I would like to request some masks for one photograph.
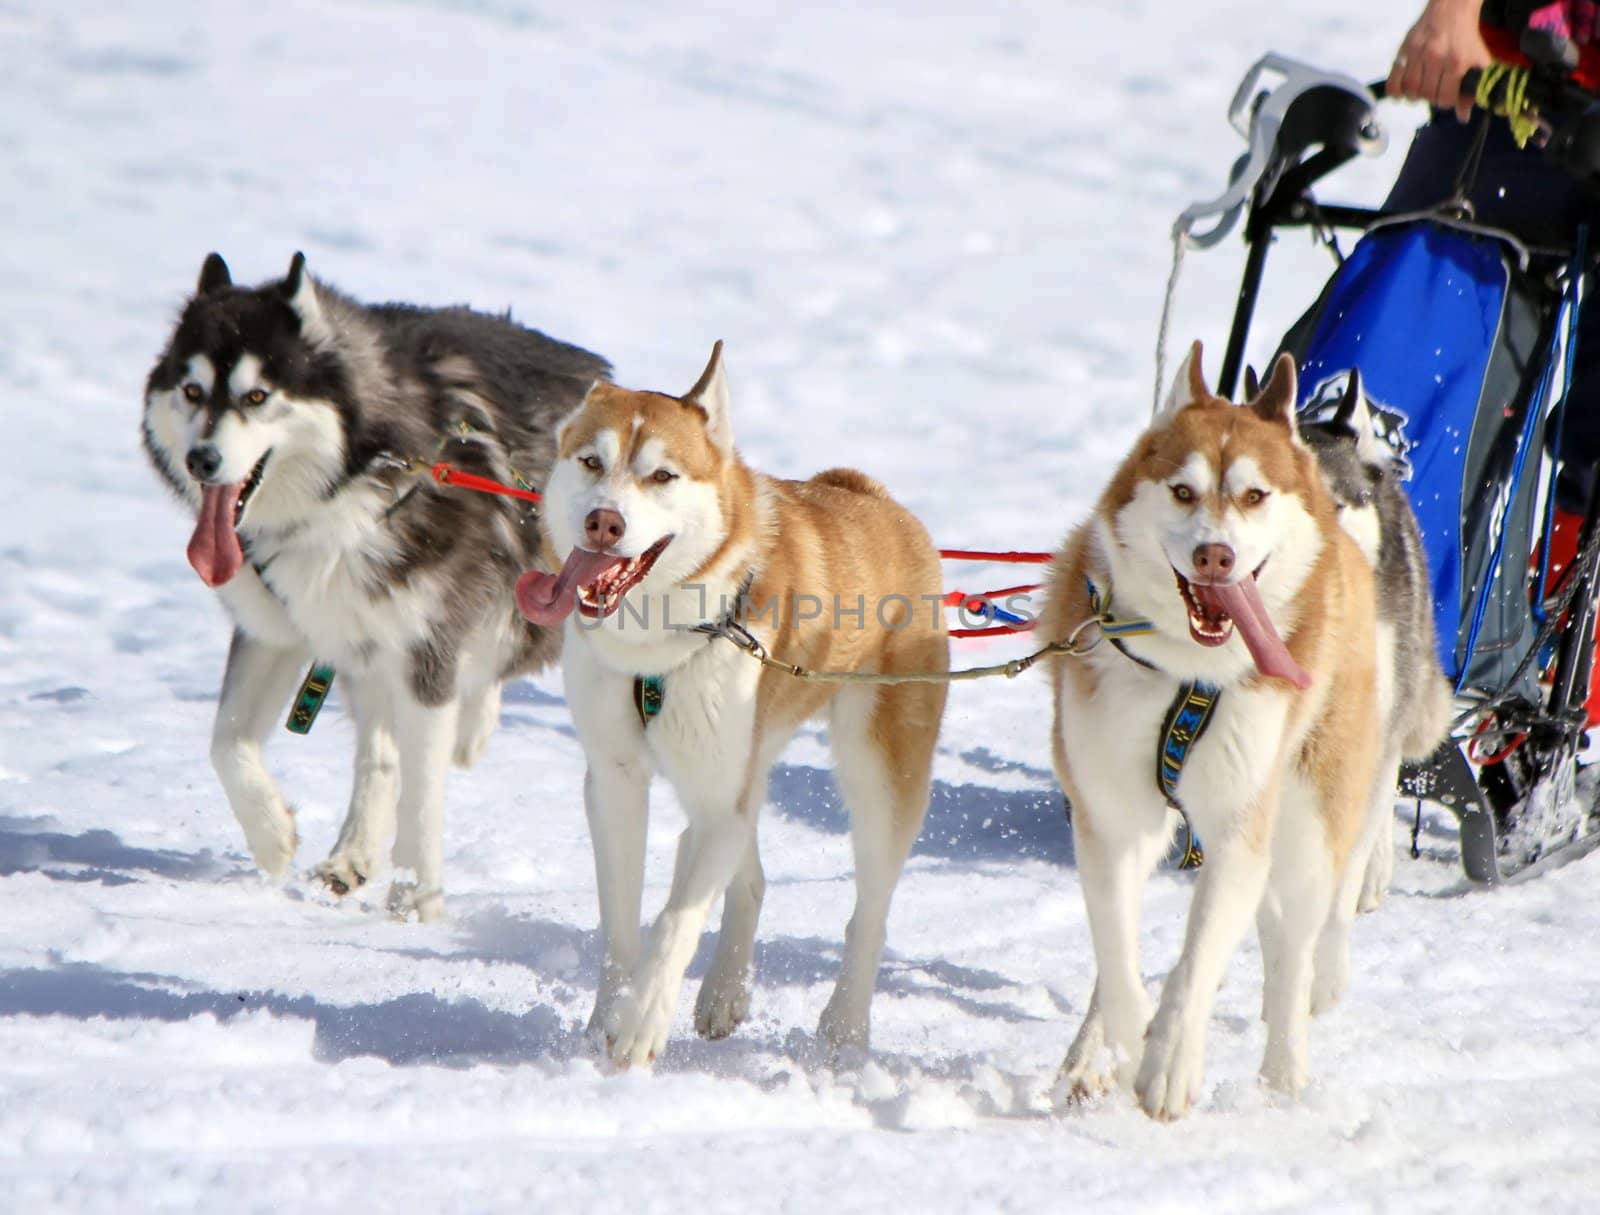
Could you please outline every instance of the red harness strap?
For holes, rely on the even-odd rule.
[[[513,497],[537,503],[543,499],[537,490],[519,488],[501,483],[485,477],[459,471],[447,463],[437,463],[429,466],[429,470],[436,483],[474,491]]]

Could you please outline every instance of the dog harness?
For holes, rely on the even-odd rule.
[[[1155,761],[1156,785],[1167,805],[1178,812],[1183,819],[1181,869],[1198,868],[1204,861],[1203,849],[1176,791],[1183,768],[1193,748],[1209,725],[1221,695],[1221,687],[1199,680],[1190,680],[1181,684],[1166,714],[1157,742]],[[1101,632],[1118,651],[1131,661],[1147,669],[1159,672],[1160,667],[1128,649],[1121,639],[1153,632],[1155,627],[1149,620],[1137,617],[1118,619],[1110,613],[1110,594],[1103,596],[1087,576],[1085,580],[1092,612],[1101,619]]]
[[[665,682],[663,676],[636,676],[633,682],[633,701],[642,726],[647,727],[654,718],[660,713],[663,706]]]
[[[291,732],[302,735],[308,734],[327,697],[335,676],[334,667],[314,662],[305,677],[292,703],[285,726]]]
[[[1156,761],[1156,783],[1168,806],[1178,811],[1184,820],[1183,855],[1178,866],[1182,869],[1198,868],[1205,858],[1200,841],[1176,792],[1178,781],[1189,754],[1210,723],[1221,694],[1221,688],[1203,681],[1193,680],[1181,685],[1175,698],[1168,710],[1158,742]]]

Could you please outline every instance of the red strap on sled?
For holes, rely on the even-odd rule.
[[[436,483],[474,491],[513,497],[537,503],[543,499],[538,491],[509,486],[485,477],[459,471],[447,463],[438,463],[430,466],[429,470]]]

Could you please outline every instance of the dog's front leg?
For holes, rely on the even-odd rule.
[[[569,629],[562,654],[563,678],[569,708],[587,760],[584,788],[585,809],[593,848],[604,955],[594,1005],[586,1033],[596,1037],[605,1034],[617,999],[639,958],[643,871],[648,821],[649,765],[643,728],[633,704],[632,679],[596,661],[588,643],[576,629]]]
[[[645,845],[647,836],[649,771],[640,754],[629,756],[591,756],[585,778],[584,795],[594,855],[599,901],[600,923],[605,955],[587,1032],[592,1036],[605,1034],[619,996],[639,957],[642,889]]]
[[[1073,833],[1075,853],[1084,893],[1096,963],[1096,981],[1083,1022],[1061,1067],[1059,1081],[1073,1100],[1087,1100],[1101,1095],[1115,1084],[1130,1088],[1140,1062],[1152,1006],[1140,973],[1139,935],[1142,889],[1170,842],[1166,808],[1132,805],[1119,815],[1097,816],[1085,797],[1074,800]]]
[[[688,963],[694,954],[713,902],[727,887],[748,847],[753,820],[734,797],[720,801],[686,806],[690,821],[679,841],[672,885],[665,907],[652,926],[648,945],[608,1023],[612,1059],[621,1066],[649,1064],[666,1045]]]
[[[364,884],[377,869],[381,852],[394,832],[396,805],[399,794],[400,761],[386,687],[370,672],[348,678],[344,686],[357,728],[355,772],[349,809],[335,846],[327,859],[316,866],[315,873],[336,894],[341,896]]]
[[[261,750],[268,733],[277,723],[310,656],[300,650],[271,646],[236,630],[233,636],[213,730],[210,757],[257,866],[274,880],[284,877],[298,843],[293,814],[263,764]]]
[[[456,736],[459,702],[453,697],[436,704],[422,703],[407,686],[394,694],[395,732],[399,750],[400,780],[394,859],[397,865],[413,869],[416,884],[393,883],[388,900],[391,910],[402,916],[414,911],[422,922],[434,921],[443,914],[442,870],[443,860],[443,807],[446,778]]]
[[[1270,827],[1248,835],[1237,826],[1231,831],[1206,823],[1200,828],[1207,856],[1197,882],[1180,959],[1167,978],[1155,1017],[1151,1020],[1134,1092],[1148,1115],[1165,1121],[1185,1115],[1199,1095],[1204,1061],[1205,1036],[1214,1001],[1227,964],[1261,902],[1268,869],[1269,839],[1256,839],[1255,835],[1270,835]],[[1277,791],[1274,787],[1264,795],[1272,812],[1276,811]]]

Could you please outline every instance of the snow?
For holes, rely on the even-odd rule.
[[[1233,964],[1212,1027],[1205,1100],[1182,1124],[1152,1125],[1124,1098],[1057,1112],[1048,1088],[1087,999],[1092,967],[1081,896],[1048,767],[1042,681],[957,686],[940,746],[935,803],[895,904],[870,1056],[825,1065],[810,1035],[836,970],[850,900],[849,851],[819,732],[803,733],[776,771],[762,841],[769,882],[751,1022],[723,1044],[696,1040],[686,991],[675,1040],[652,1074],[611,1075],[582,1037],[600,957],[578,754],[555,673],[513,686],[489,757],[449,786],[446,923],[393,923],[377,890],[339,904],[303,876],[274,888],[254,875],[205,755],[229,625],[183,559],[188,526],[137,450],[140,385],[207,250],[220,249],[243,280],[279,275],[299,248],[315,271],[358,296],[498,308],[611,356],[626,384],[684,390],[725,338],[741,448],[755,465],[786,476],[851,461],[879,476],[949,545],[1046,548],[1080,517],[1147,412],[1171,217],[1217,191],[1240,145],[1222,116],[1242,70],[1269,47],[1369,78],[1385,71],[1408,7],[1212,2],[742,5],[712,0],[561,5],[525,0],[169,5],[29,0],[0,7],[0,147],[7,240],[0,286],[0,491],[0,1205],[12,1210],[349,1209],[652,1211],[1419,1211],[1592,1209],[1600,1178],[1599,855],[1494,894],[1464,889],[1447,820],[1426,819],[1421,860],[1400,857],[1392,900],[1356,925],[1352,993],[1312,1031],[1313,1087],[1296,1103],[1260,1091],[1259,955],[1249,943]],[[337,691],[311,736],[275,739],[268,760],[300,811],[302,872],[326,853],[342,815],[352,741]],[[1216,370],[1241,258],[1234,242],[1185,262],[1172,342],[1202,336]],[[1327,273],[1324,257],[1284,240],[1251,347],[1257,362]],[[1149,891],[1144,967],[1153,990],[1179,950],[1189,879],[1163,872]],[[658,787],[645,907],[660,907],[681,814]],[[1346,174],[1347,198],[1372,198],[1393,171],[1416,113],[1395,110],[1395,150]],[[1011,573],[951,566],[951,583],[975,589]],[[957,659],[992,662],[1005,647],[965,644]]]

